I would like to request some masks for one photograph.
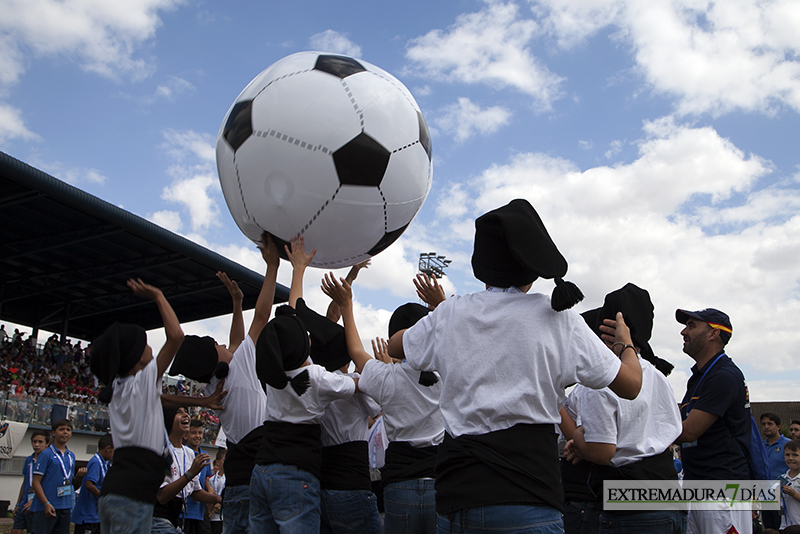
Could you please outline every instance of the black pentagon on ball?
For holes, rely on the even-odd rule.
[[[387,169],[391,153],[366,133],[362,132],[332,154],[340,183],[344,185],[369,186],[379,186]]]
[[[405,230],[409,224],[407,224],[402,227],[393,231],[385,233],[383,237],[379,241],[376,245],[371,248],[367,253],[368,255],[372,256],[376,255],[384,250],[389,247],[392,243],[398,239]]]
[[[351,75],[361,72],[367,71],[358,61],[350,57],[333,55],[320,55],[317,59],[314,69],[325,72],[343,79]]]
[[[427,155],[430,162],[432,156],[432,151],[431,140],[428,128],[422,115],[419,111],[417,112],[419,127],[419,140]]]
[[[235,103],[229,115],[223,130],[223,136],[235,151],[253,134],[251,113],[252,111],[252,101],[248,100]]]

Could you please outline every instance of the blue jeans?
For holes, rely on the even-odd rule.
[[[224,491],[223,504],[223,527],[222,534],[250,534],[249,520],[250,496],[250,485],[241,485],[237,486],[226,487]]]
[[[98,502],[98,513],[101,525],[101,533],[106,534],[150,534],[154,503],[145,503],[119,495],[111,494],[101,497]]]
[[[562,534],[563,530],[561,514],[557,509],[545,506],[519,505],[493,505],[489,506],[470,508],[456,513],[450,522],[446,516],[439,515],[438,522],[438,534],[476,534],[491,533],[514,534]]]
[[[434,479],[416,479],[390,483],[384,489],[384,525],[386,534],[435,534],[437,516],[435,508]]]
[[[640,533],[655,534],[686,534],[688,522],[686,511],[677,511],[663,510],[638,513],[617,513],[603,512],[600,516],[600,532],[604,534],[636,534]]]
[[[564,506],[563,521],[565,534],[597,534],[599,531],[599,518],[602,510],[596,502],[574,501],[567,501]]]
[[[251,478],[250,493],[250,528],[253,533],[262,534],[304,534],[320,532],[320,483],[316,477],[294,466],[279,464],[256,465]]]
[[[381,534],[380,518],[377,503],[377,497],[371,491],[363,490],[346,491],[342,490],[322,490],[321,511],[321,534]]]
[[[152,519],[151,534],[180,534],[180,532],[169,520],[162,518],[154,518]]]

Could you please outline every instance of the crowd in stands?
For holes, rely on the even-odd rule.
[[[68,338],[60,340],[57,334],[52,335],[40,349],[35,340],[17,329],[10,336],[3,326],[0,330],[0,383],[5,384],[8,395],[17,399],[31,397],[45,397],[80,403],[97,404],[96,396],[98,388],[97,380],[92,374],[89,368],[91,346],[83,347],[80,340],[74,346]]]

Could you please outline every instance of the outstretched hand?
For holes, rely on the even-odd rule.
[[[219,271],[216,274],[217,278],[223,283],[234,301],[243,301],[243,293],[239,287],[236,281],[230,280],[227,274],[223,272]]]
[[[305,269],[310,263],[316,253],[316,249],[313,249],[310,254],[305,253],[304,236],[293,236],[290,241],[291,248],[285,244],[284,246],[287,256],[294,269]]]
[[[127,282],[127,286],[137,295],[150,300],[154,301],[163,296],[163,294],[159,288],[145,283],[139,278],[135,279],[129,279]]]
[[[225,380],[220,380],[217,384],[214,392],[210,396],[206,397],[204,407],[213,410],[225,410],[225,407],[220,404],[225,397],[228,393],[228,390],[223,390]]]
[[[261,251],[262,257],[268,266],[276,266],[280,263],[280,258],[277,247],[271,234],[266,231],[262,233],[260,245],[259,243],[258,247]]]
[[[616,320],[608,319],[604,319],[603,324],[599,327],[602,332],[602,340],[608,343],[619,343],[631,345],[633,344],[629,328],[625,322],[624,318],[621,312],[617,312],[616,316]]]
[[[371,259],[368,259],[353,266],[352,266],[345,279],[351,284],[355,281],[361,269],[364,269],[369,267],[371,263]]]
[[[391,364],[395,361],[389,356],[388,351],[388,340],[378,337],[371,341],[374,355],[375,359],[383,362],[384,363]]]
[[[334,274],[331,272],[325,274],[321,282],[321,290],[334,301],[339,307],[343,309],[352,305],[352,290],[350,285],[343,279],[337,280]]]
[[[446,299],[444,289],[438,283],[437,277],[430,277],[426,274],[420,272],[413,280],[417,294],[423,302],[427,303],[431,310],[435,309],[438,305]]]

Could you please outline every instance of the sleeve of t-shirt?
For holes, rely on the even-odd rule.
[[[319,398],[322,403],[329,403],[335,400],[351,398],[355,391],[355,382],[351,377],[341,374],[337,374],[325,371],[318,376],[321,376],[317,385]]]
[[[90,481],[96,485],[100,482],[101,472],[100,463],[95,456],[89,462],[87,466],[87,472],[85,476],[85,480]]]
[[[375,418],[382,410],[379,404],[370,396],[366,394],[362,394],[361,398],[366,410],[366,412],[370,417]]]
[[[359,390],[368,395],[379,404],[383,404],[387,398],[391,398],[394,394],[395,387],[392,370],[389,366],[397,364],[387,364],[371,358],[363,367],[359,381]]]
[[[621,366],[621,361],[591,330],[582,319],[574,322],[570,344],[569,355],[576,360],[572,362],[575,373],[575,377],[579,383],[593,389],[601,389],[609,385],[616,377]]]
[[[741,387],[743,387],[742,379],[724,369],[716,373],[709,373],[704,380],[697,399],[691,402],[691,409],[698,409],[712,414],[721,417],[735,401],[740,394]]]
[[[436,329],[437,319],[445,313],[445,309],[439,310],[448,301],[445,301],[433,312],[422,318],[414,325],[404,332],[402,340],[405,357],[409,365],[414,369],[425,371],[437,371],[435,359],[436,351]]]
[[[46,450],[40,453],[34,465],[33,470],[33,475],[40,475],[44,476],[50,464],[51,459],[51,455],[48,449],[44,449]]]
[[[611,397],[614,393],[607,389],[601,390],[585,389],[582,395],[581,402],[581,420],[586,442],[597,443],[618,444],[618,434],[617,417],[618,405]]]
[[[579,427],[580,425],[580,405],[582,390],[585,389],[582,385],[578,384],[572,390],[565,401],[564,406],[565,409],[568,414]]]

